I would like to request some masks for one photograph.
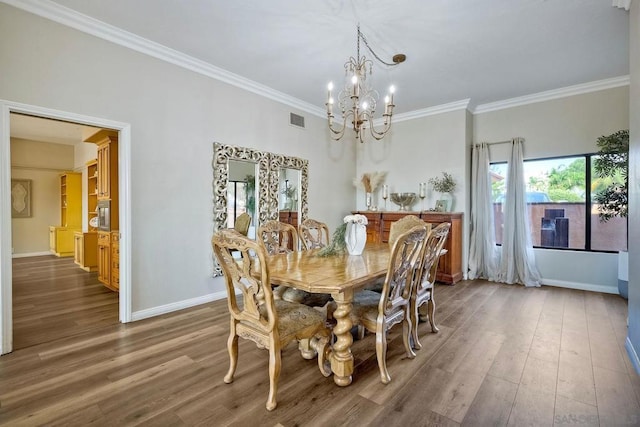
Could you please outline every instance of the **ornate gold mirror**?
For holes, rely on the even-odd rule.
[[[213,177],[214,199],[214,233],[223,228],[233,228],[236,218],[245,211],[252,217],[251,229],[255,229],[260,223],[269,219],[268,185],[269,179],[269,153],[249,148],[214,143]],[[222,270],[214,258],[214,277],[222,275]]]
[[[251,229],[257,229],[259,224],[269,219],[279,219],[280,195],[284,201],[282,208],[284,214],[295,212],[299,223],[308,216],[307,198],[308,178],[308,161],[300,158],[276,154],[243,147],[214,143],[213,175],[214,207],[214,233],[223,228],[232,228],[238,215],[246,211],[252,216]],[[214,277],[222,275],[222,271],[214,257]],[[249,237],[254,237],[250,230]],[[286,179],[290,182],[287,187]],[[290,189],[283,193],[286,188]]]

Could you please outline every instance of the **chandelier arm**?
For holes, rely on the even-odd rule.
[[[332,139],[337,140],[341,139],[344,134],[346,129],[347,129],[348,117],[353,115],[352,111],[347,111],[343,116],[343,122],[341,127],[336,130],[333,126],[333,114],[329,115],[330,120],[329,121],[329,130],[331,131],[332,135],[331,134]]]
[[[362,117],[363,121],[369,122],[369,132],[374,139],[379,140],[383,139],[391,127],[391,123],[392,113],[387,113],[383,114],[384,121],[383,128],[380,130],[375,129],[373,122],[373,118],[371,114],[363,113]],[[359,141],[363,142],[362,137]]]

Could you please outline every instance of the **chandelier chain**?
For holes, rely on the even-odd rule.
[[[360,28],[358,24],[358,35],[359,37],[357,47],[357,49],[358,59],[360,55],[360,47],[359,40],[362,39],[362,40],[369,51],[379,62],[385,65],[390,66],[395,66],[399,64],[397,63],[389,63],[380,58],[373,50],[370,46],[365,36],[360,32]]]

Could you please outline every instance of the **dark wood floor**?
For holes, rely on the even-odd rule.
[[[640,425],[640,380],[631,367],[623,347],[626,334],[626,301],[617,296],[547,287],[535,289],[476,281],[436,287],[439,334],[431,334],[425,324],[419,325],[423,348],[413,360],[405,359],[398,330],[392,330],[389,339],[388,367],[393,380],[386,386],[379,382],[373,335],[353,344],[356,368],[352,386],[339,389],[330,378],[322,378],[314,361],[303,360],[293,344],[284,351],[277,410],[268,413],[264,408],[268,391],[267,352],[241,339],[239,365],[235,382],[227,385],[222,380],[228,366],[226,342],[229,321],[224,300],[126,325],[107,325],[19,350],[0,358],[0,425],[106,425],[215,426],[374,425],[378,426],[463,425],[475,426],[502,425]]]
[[[78,267],[72,257],[59,258],[54,255],[13,259],[13,309],[14,349],[19,349],[79,334],[108,325],[115,325],[119,322],[118,305],[118,294],[107,289],[98,281],[96,272],[88,273]]]

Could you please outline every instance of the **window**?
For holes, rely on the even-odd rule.
[[[247,199],[247,181],[228,181],[227,188],[227,228],[233,228],[235,224],[235,219],[241,214],[247,211],[246,207]]]
[[[524,162],[524,171],[526,187],[526,198],[531,228],[531,239],[535,247],[597,251],[617,251],[627,249],[627,218],[614,218],[606,222],[600,222],[598,206],[594,201],[594,195],[605,183],[593,173],[593,160],[597,155],[580,155],[568,157],[528,160]],[[506,188],[507,163],[495,163],[491,166],[496,242],[501,245],[503,230],[503,205]]]

